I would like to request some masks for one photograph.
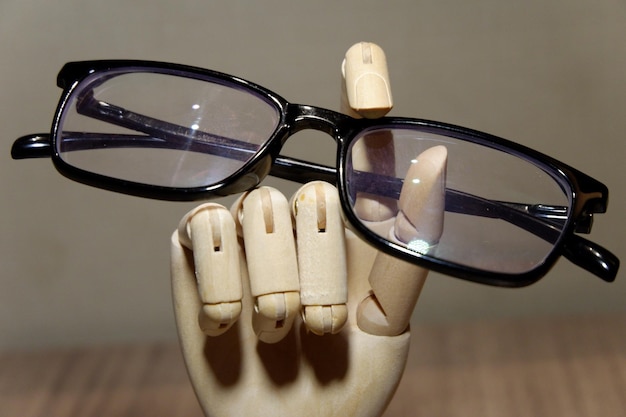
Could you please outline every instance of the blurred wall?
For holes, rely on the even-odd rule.
[[[626,3],[615,0],[560,0],[516,2],[491,0],[399,1],[260,1],[160,0],[108,1],[60,0],[53,2],[22,0],[0,1],[0,129],[2,133],[0,221],[0,349],[176,338],[169,292],[168,240],[180,217],[194,205],[151,201],[93,189],[62,178],[47,160],[12,161],[8,153],[13,140],[23,134],[48,131],[60,91],[55,85],[55,75],[65,61],[107,58],[154,59],[196,65],[235,74],[270,88],[291,101],[339,109],[340,63],[347,48],[361,39],[378,43],[387,53],[395,102],[393,114],[428,118],[463,125],[509,138],[554,156],[605,182],[612,192],[609,214],[598,216],[591,238],[624,257],[626,122]],[[626,275],[623,271],[614,285],[606,285],[563,259],[544,280],[528,288],[516,290],[489,288],[432,273],[416,311],[415,321],[485,319],[515,316],[626,311]],[[315,134],[313,139],[294,138],[288,152],[309,156],[314,147],[333,161],[333,143]],[[276,183],[288,193],[294,189],[284,183]]]

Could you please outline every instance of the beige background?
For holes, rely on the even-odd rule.
[[[55,85],[55,75],[65,61],[106,58],[155,59],[201,66],[235,74],[266,86],[292,101],[339,109],[339,66],[346,48],[360,40],[375,41],[387,51],[396,106],[392,114],[428,118],[467,126],[509,138],[549,154],[605,182],[611,191],[610,213],[597,217],[592,238],[623,257],[626,201],[624,191],[626,144],[626,3],[617,0],[499,1],[495,0],[379,1],[167,1],[1,0],[0,5],[0,126],[2,133],[0,223],[0,350],[49,346],[176,338],[169,292],[168,237],[181,216],[194,205],[149,201],[94,189],[63,179],[47,160],[11,161],[9,154],[11,142],[22,134],[48,131],[60,91]],[[432,273],[415,314],[415,321],[486,319],[526,315],[558,315],[626,310],[626,273],[621,272],[616,284],[607,285],[564,260],[542,281],[526,289],[512,290],[485,287]],[[290,142],[289,153],[309,156],[314,149],[332,161],[332,142],[319,135],[300,136]],[[287,193],[294,189],[285,183],[278,183]]]

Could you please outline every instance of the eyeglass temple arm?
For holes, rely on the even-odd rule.
[[[612,253],[603,247],[580,236],[575,234],[571,234],[565,238],[563,246],[562,253],[569,261],[582,268],[594,274],[606,282],[614,282],[620,265],[619,259]]]
[[[20,137],[13,144],[11,150],[11,158],[17,160],[21,159],[42,158],[47,158],[51,157],[52,153],[50,139],[50,134],[40,133],[38,134],[32,134]]]

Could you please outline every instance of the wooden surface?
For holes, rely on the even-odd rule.
[[[412,350],[407,370],[397,394],[384,416],[392,416],[513,416],[626,417],[626,315],[604,317],[462,323],[414,326]],[[176,345],[136,345],[120,347],[102,347],[30,352],[8,352],[0,355],[0,417],[61,416],[201,416]]]

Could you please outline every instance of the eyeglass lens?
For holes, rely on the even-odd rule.
[[[381,126],[361,132],[349,145],[345,167],[346,188],[353,213],[373,232],[410,250],[474,268],[501,273],[525,273],[540,265],[553,249],[565,226],[571,203],[567,186],[539,165],[488,144],[417,126]],[[253,91],[215,79],[199,79],[163,73],[124,71],[90,75],[72,94],[66,102],[57,131],[57,151],[66,164],[109,177],[145,184],[182,188],[202,187],[221,182],[241,169],[277,129],[282,117],[277,105]]]
[[[466,266],[499,273],[526,273],[541,264],[553,249],[564,228],[570,204],[565,185],[537,165],[519,157],[489,146],[453,137],[447,131],[445,136],[415,127],[403,128],[382,127],[363,132],[352,143],[348,153],[347,186],[354,213],[372,231],[385,239],[389,239],[414,251]],[[380,228],[380,222],[387,218],[404,219],[405,226],[394,220],[395,226]],[[431,178],[438,169],[439,178]]]
[[[64,161],[78,168],[109,177],[145,184],[181,188],[192,188],[215,184],[235,173],[252,157],[275,130],[280,120],[280,114],[275,105],[249,91],[210,81],[153,72],[128,72],[119,74],[95,75],[83,81],[82,87],[76,90],[66,104],[57,136],[57,150]]]

